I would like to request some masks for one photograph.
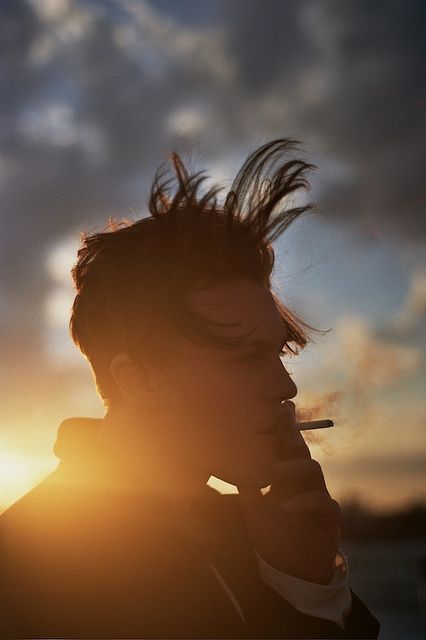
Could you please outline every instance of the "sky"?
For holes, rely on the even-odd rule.
[[[174,149],[226,187],[249,152],[269,140],[283,136],[301,140],[301,157],[316,165],[308,197],[317,203],[318,212],[297,221],[276,243],[277,262],[273,285],[286,304],[316,327],[326,331],[290,366],[299,389],[297,407],[316,416],[334,418],[335,428],[310,437],[313,456],[321,462],[332,493],[342,500],[358,498],[375,509],[390,509],[426,499],[425,377],[426,243],[425,188],[423,152],[425,137],[424,48],[425,2],[410,0],[202,0],[1,0],[0,13],[0,508],[9,505],[57,466],[52,450],[59,422],[72,415],[103,416],[103,407],[95,392],[90,369],[67,335],[73,293],[70,274],[81,232],[104,228],[109,217],[138,218],[146,212],[146,198],[155,170]]]

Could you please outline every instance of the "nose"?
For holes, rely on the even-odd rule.
[[[284,376],[284,393],[282,399],[287,400],[294,398],[297,394],[298,391],[297,386],[284,366],[282,364],[282,369]]]
[[[289,400],[295,397],[298,391],[297,387],[281,360],[279,358],[275,367],[271,369],[271,378],[269,381],[269,387],[267,390],[267,395],[270,400],[279,401]]]

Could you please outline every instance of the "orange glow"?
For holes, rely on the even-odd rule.
[[[53,458],[43,458],[35,457],[15,451],[0,451],[0,511],[4,510],[29,491],[49,473],[54,469],[58,461]]]

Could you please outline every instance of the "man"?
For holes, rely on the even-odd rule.
[[[348,587],[346,559],[339,550],[339,507],[328,493],[321,470],[295,427],[295,385],[280,359],[306,345],[308,327],[282,305],[269,289],[274,256],[270,243],[308,206],[286,209],[281,202],[307,183],[303,175],[312,166],[286,155],[296,146],[289,140],[277,140],[262,147],[245,162],[222,206],[217,203],[217,189],[202,191],[202,174],[189,175],[178,156],[173,156],[177,185],[174,192],[164,173],[155,179],[149,204],[151,216],[84,238],[73,273],[77,293],[71,316],[71,335],[90,363],[107,410],[104,420],[79,418],[63,421],[54,450],[62,462],[53,474],[5,513],[2,519],[0,625],[2,637],[145,638],[377,638],[379,624]],[[211,474],[238,487],[238,495],[222,496],[206,484]]]

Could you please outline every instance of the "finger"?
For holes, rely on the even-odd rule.
[[[318,462],[311,460],[306,460],[302,461],[292,461],[291,468],[281,467],[281,476],[274,480],[266,497],[272,503],[279,504],[301,494],[307,493],[311,491],[319,491],[329,496],[329,494],[321,468]],[[295,462],[299,462],[300,466],[295,466]]]
[[[286,401],[281,406],[276,422],[277,429],[283,444],[290,447],[298,446],[302,447],[306,446],[305,440],[296,426],[296,411],[295,404],[290,401]]]
[[[294,402],[287,400],[281,404],[279,414],[280,423],[287,426],[292,427],[296,424],[296,410]]]
[[[279,434],[280,444],[280,456],[281,460],[286,461],[296,459],[310,459],[311,457],[310,451],[307,445],[301,435],[300,437],[302,441],[298,441],[294,439],[290,440],[287,435],[283,434]]]
[[[273,480],[271,490],[275,488],[282,487],[286,485],[293,485],[298,482],[309,482],[313,488],[326,489],[324,476],[320,465],[317,461],[310,458],[311,459],[297,459],[282,461],[275,464],[273,468]]]
[[[319,490],[315,490],[298,495],[284,502],[280,503],[280,510],[286,513],[299,514],[312,514],[324,516],[338,520],[341,512],[339,504],[335,500],[331,499],[329,495]]]
[[[278,424],[277,431],[281,447],[281,460],[298,459],[309,459],[311,456],[309,449],[300,431],[294,426],[290,428]]]

